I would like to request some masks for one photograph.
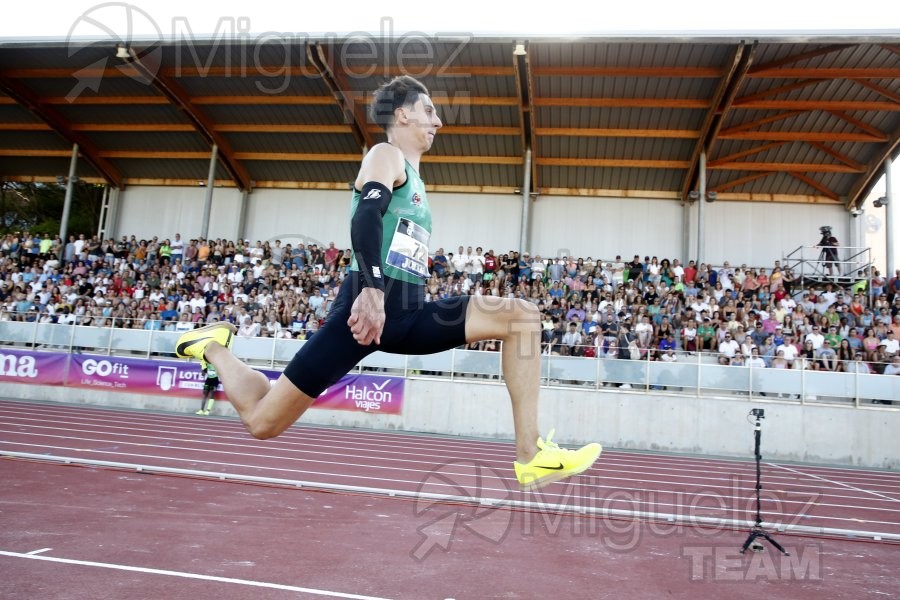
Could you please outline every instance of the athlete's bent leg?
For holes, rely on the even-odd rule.
[[[205,350],[205,359],[215,366],[223,385],[226,396],[235,408],[250,434],[259,439],[267,439],[278,435],[292,425],[306,410],[313,403],[314,399],[301,391],[283,375],[271,386],[266,376],[248,366],[232,354],[228,349],[217,343],[210,343]]]
[[[538,449],[535,444],[539,436],[537,417],[540,380],[540,318],[537,306],[522,300],[501,298],[490,296],[471,296],[466,313],[465,331],[467,343],[489,339],[501,339],[501,361],[504,378],[511,399],[516,439],[517,460],[523,464],[531,461]]]

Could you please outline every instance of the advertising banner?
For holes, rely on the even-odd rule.
[[[404,377],[390,377],[361,374],[350,374],[345,376],[316,399],[313,408],[319,408],[335,410],[358,410],[386,414],[401,414],[402,403],[404,390]]]
[[[385,414],[401,414],[405,378],[370,375],[366,374],[348,374],[324,391],[315,401],[311,408],[358,411]],[[280,376],[280,372],[276,371],[260,369],[273,382]]]
[[[141,394],[178,396],[200,398],[205,381],[198,363],[181,361],[150,360],[146,359],[78,354],[72,354],[70,359],[66,386]],[[351,374],[344,377],[324,392],[313,404],[313,408],[358,411],[385,414],[401,414],[405,379],[401,377],[390,377],[362,374]],[[28,362],[20,364],[19,358],[10,358],[9,369],[30,372]],[[278,370],[258,369],[274,383],[281,374]],[[214,398],[225,399],[221,382]],[[66,355],[41,354],[37,356],[53,356],[66,360]]]
[[[35,352],[0,347],[0,381],[14,383],[21,383],[59,386],[64,385],[67,370],[68,358],[67,354]]]

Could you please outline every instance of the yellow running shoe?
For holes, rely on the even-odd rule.
[[[521,488],[525,491],[536,490],[556,481],[581,473],[589,468],[599,456],[602,450],[601,444],[591,443],[577,450],[570,450],[561,448],[551,440],[556,430],[551,430],[546,440],[538,438],[537,443],[539,451],[529,463],[525,464],[514,462],[514,469]]]
[[[218,322],[204,327],[186,332],[179,337],[176,344],[176,355],[180,358],[196,358],[200,360],[202,368],[206,367],[204,356],[207,345],[211,342],[216,342],[228,349],[232,344],[236,327],[228,322]]]
[[[195,411],[195,412],[196,415],[205,416],[209,415],[209,411],[202,409],[200,410]]]

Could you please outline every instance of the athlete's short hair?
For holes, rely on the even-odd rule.
[[[430,95],[428,89],[419,81],[409,75],[401,75],[382,85],[375,91],[370,110],[370,120],[385,130],[393,125],[396,109],[405,106],[414,104],[420,94]]]

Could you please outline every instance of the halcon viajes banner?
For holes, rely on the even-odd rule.
[[[0,381],[46,385],[64,385],[71,387],[161,396],[200,397],[205,381],[198,363],[83,354],[66,354],[0,349]],[[351,374],[344,377],[324,392],[313,404],[313,408],[358,411],[386,414],[401,414],[405,380],[401,377],[390,377],[362,374]],[[281,374],[278,370],[258,369],[274,383]],[[215,398],[226,399],[220,383]]]

